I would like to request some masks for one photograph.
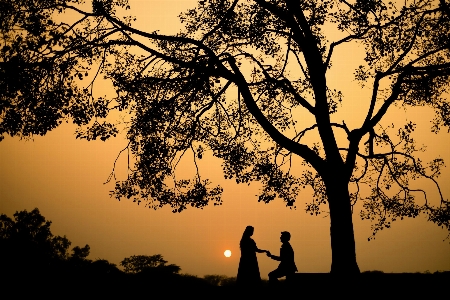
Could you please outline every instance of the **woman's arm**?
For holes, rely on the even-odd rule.
[[[251,243],[254,249],[254,251],[258,253],[263,253],[268,251],[266,250],[259,249],[253,239],[251,239],[252,243]]]

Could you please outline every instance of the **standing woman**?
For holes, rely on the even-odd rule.
[[[266,250],[262,250],[257,248],[255,241],[251,237],[254,232],[254,228],[251,226],[247,226],[242,236],[240,243],[241,254],[238,271],[237,278],[237,284],[241,286],[253,286],[261,283],[261,280],[258,263],[256,255],[256,252],[261,253],[266,252]]]

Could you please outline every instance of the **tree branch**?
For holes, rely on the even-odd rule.
[[[325,165],[323,159],[307,146],[293,141],[282,134],[266,118],[258,107],[248,87],[248,84],[237,66],[233,56],[228,61],[234,73],[234,82],[238,87],[243,97],[243,99],[249,111],[257,121],[275,142],[284,148],[298,155],[304,159],[319,171],[325,171]]]
[[[203,42],[211,35],[220,28],[223,23],[227,20],[233,11],[237,4],[239,0],[235,0],[230,7],[224,14],[223,18],[220,20],[218,24],[207,33],[205,34],[201,40],[201,42]]]

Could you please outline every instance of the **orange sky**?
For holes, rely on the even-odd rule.
[[[89,244],[91,248],[90,259],[103,258],[117,264],[126,256],[162,254],[166,260],[180,266],[183,272],[197,275],[216,274],[236,276],[239,259],[239,241],[246,225],[255,226],[254,239],[259,247],[277,254],[280,246],[279,237],[280,231],[290,231],[292,236],[291,243],[295,252],[296,262],[299,272],[329,272],[331,259],[329,231],[329,219],[323,216],[313,217],[304,212],[304,203],[309,201],[299,197],[296,210],[289,210],[280,199],[269,204],[257,203],[258,184],[240,185],[222,179],[220,161],[207,157],[199,162],[203,176],[224,187],[224,204],[219,207],[208,207],[202,210],[188,209],[180,214],[173,214],[168,207],[155,211],[125,200],[118,201],[109,197],[108,192],[113,188],[113,184],[103,185],[111,171],[114,160],[118,153],[126,144],[123,135],[106,142],[97,141],[91,142],[76,140],[74,134],[74,126],[65,124],[43,137],[35,137],[33,142],[7,137],[0,144],[0,213],[6,213],[10,218],[15,211],[38,207],[43,215],[53,222],[52,229],[54,234],[67,236],[73,246]],[[361,270],[381,270],[385,272],[405,272],[450,270],[450,240],[444,240],[448,232],[427,221],[424,217],[395,222],[391,229],[380,232],[375,240],[368,242],[371,222],[360,220],[356,212],[354,219],[357,259]],[[361,57],[361,50],[350,45],[339,53],[343,59],[334,62],[335,69],[328,76],[330,83],[342,89],[346,98],[339,117],[345,118],[347,125],[358,124],[365,104],[358,99],[367,97],[367,93],[352,82],[352,70],[358,62],[355,58]],[[132,13],[138,16],[138,26],[149,31],[160,29],[162,33],[174,33],[179,26],[176,16],[180,12],[192,6],[195,1],[188,0],[140,1],[131,1]],[[418,108],[406,112],[394,108],[388,113],[391,120],[414,119],[418,124],[418,130],[414,133],[418,143],[428,145],[427,158],[440,156],[450,163],[450,135],[444,131],[437,135],[429,133],[431,111],[423,108]],[[258,258],[262,277],[277,266],[276,262],[259,253]],[[440,180],[445,199],[450,196],[450,168],[446,167]],[[111,91],[106,87],[97,89],[98,94],[107,94]],[[223,251],[229,248],[232,252],[231,258],[224,258]],[[124,168],[126,162],[123,158],[118,161],[118,168]],[[181,166],[188,173],[191,167],[187,164]]]

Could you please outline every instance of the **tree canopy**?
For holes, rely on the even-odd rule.
[[[41,215],[39,210],[36,208],[30,212],[23,210],[14,214],[14,220],[4,214],[0,214],[0,264],[5,271],[21,272],[24,271],[40,271],[59,268],[65,262],[81,264],[85,262],[91,262],[87,258],[90,248],[88,244],[81,248],[77,246],[72,249],[72,254],[68,253],[71,242],[64,236],[53,235],[50,229],[51,221],[46,220],[44,216]]]
[[[450,18],[448,1],[312,0],[202,0],[192,9],[180,15],[184,27],[178,34],[170,36],[133,27],[134,17],[124,16],[130,7],[127,0],[94,0],[89,7],[77,0],[1,1],[1,33],[3,42],[0,61],[0,133],[15,136],[43,135],[67,119],[78,125],[77,138],[105,140],[117,134],[120,129],[108,117],[115,111],[129,112],[125,130],[129,142],[125,150],[134,158],[127,180],[117,180],[112,194],[118,199],[125,197],[154,208],[170,205],[175,213],[189,206],[203,207],[209,203],[221,204],[222,188],[201,177],[200,169],[193,179],[175,179],[175,171],[180,159],[188,150],[193,153],[193,167],[208,151],[222,160],[224,176],[239,183],[262,182],[259,200],[267,203],[279,197],[292,207],[304,187],[312,188],[313,198],[306,208],[311,214],[319,214],[324,204],[329,206],[334,270],[358,270],[355,260],[351,213],[355,202],[363,201],[362,218],[374,220],[374,233],[400,218],[427,214],[430,221],[450,229],[450,204],[441,191],[436,180],[444,163],[440,157],[424,163],[416,154],[422,150],[412,137],[416,123],[385,125],[386,113],[394,107],[430,107],[435,111],[432,132],[450,128],[450,105],[448,99],[450,63]],[[330,86],[328,75],[332,70],[336,49],[348,43],[364,46],[366,55],[354,73],[354,79],[371,92],[367,99],[347,99],[339,88]],[[367,101],[367,110],[359,125],[337,119],[341,105],[345,101]],[[409,183],[419,178],[429,179],[437,188],[438,202],[428,199],[426,191],[411,188]],[[102,76],[113,83],[116,98],[94,97],[93,88]],[[64,21],[69,12],[78,17],[72,22]],[[337,140],[338,133],[346,137],[345,143]],[[368,193],[363,192],[362,185],[368,185]],[[319,140],[308,139],[314,133]],[[302,170],[299,175],[292,170]]]

